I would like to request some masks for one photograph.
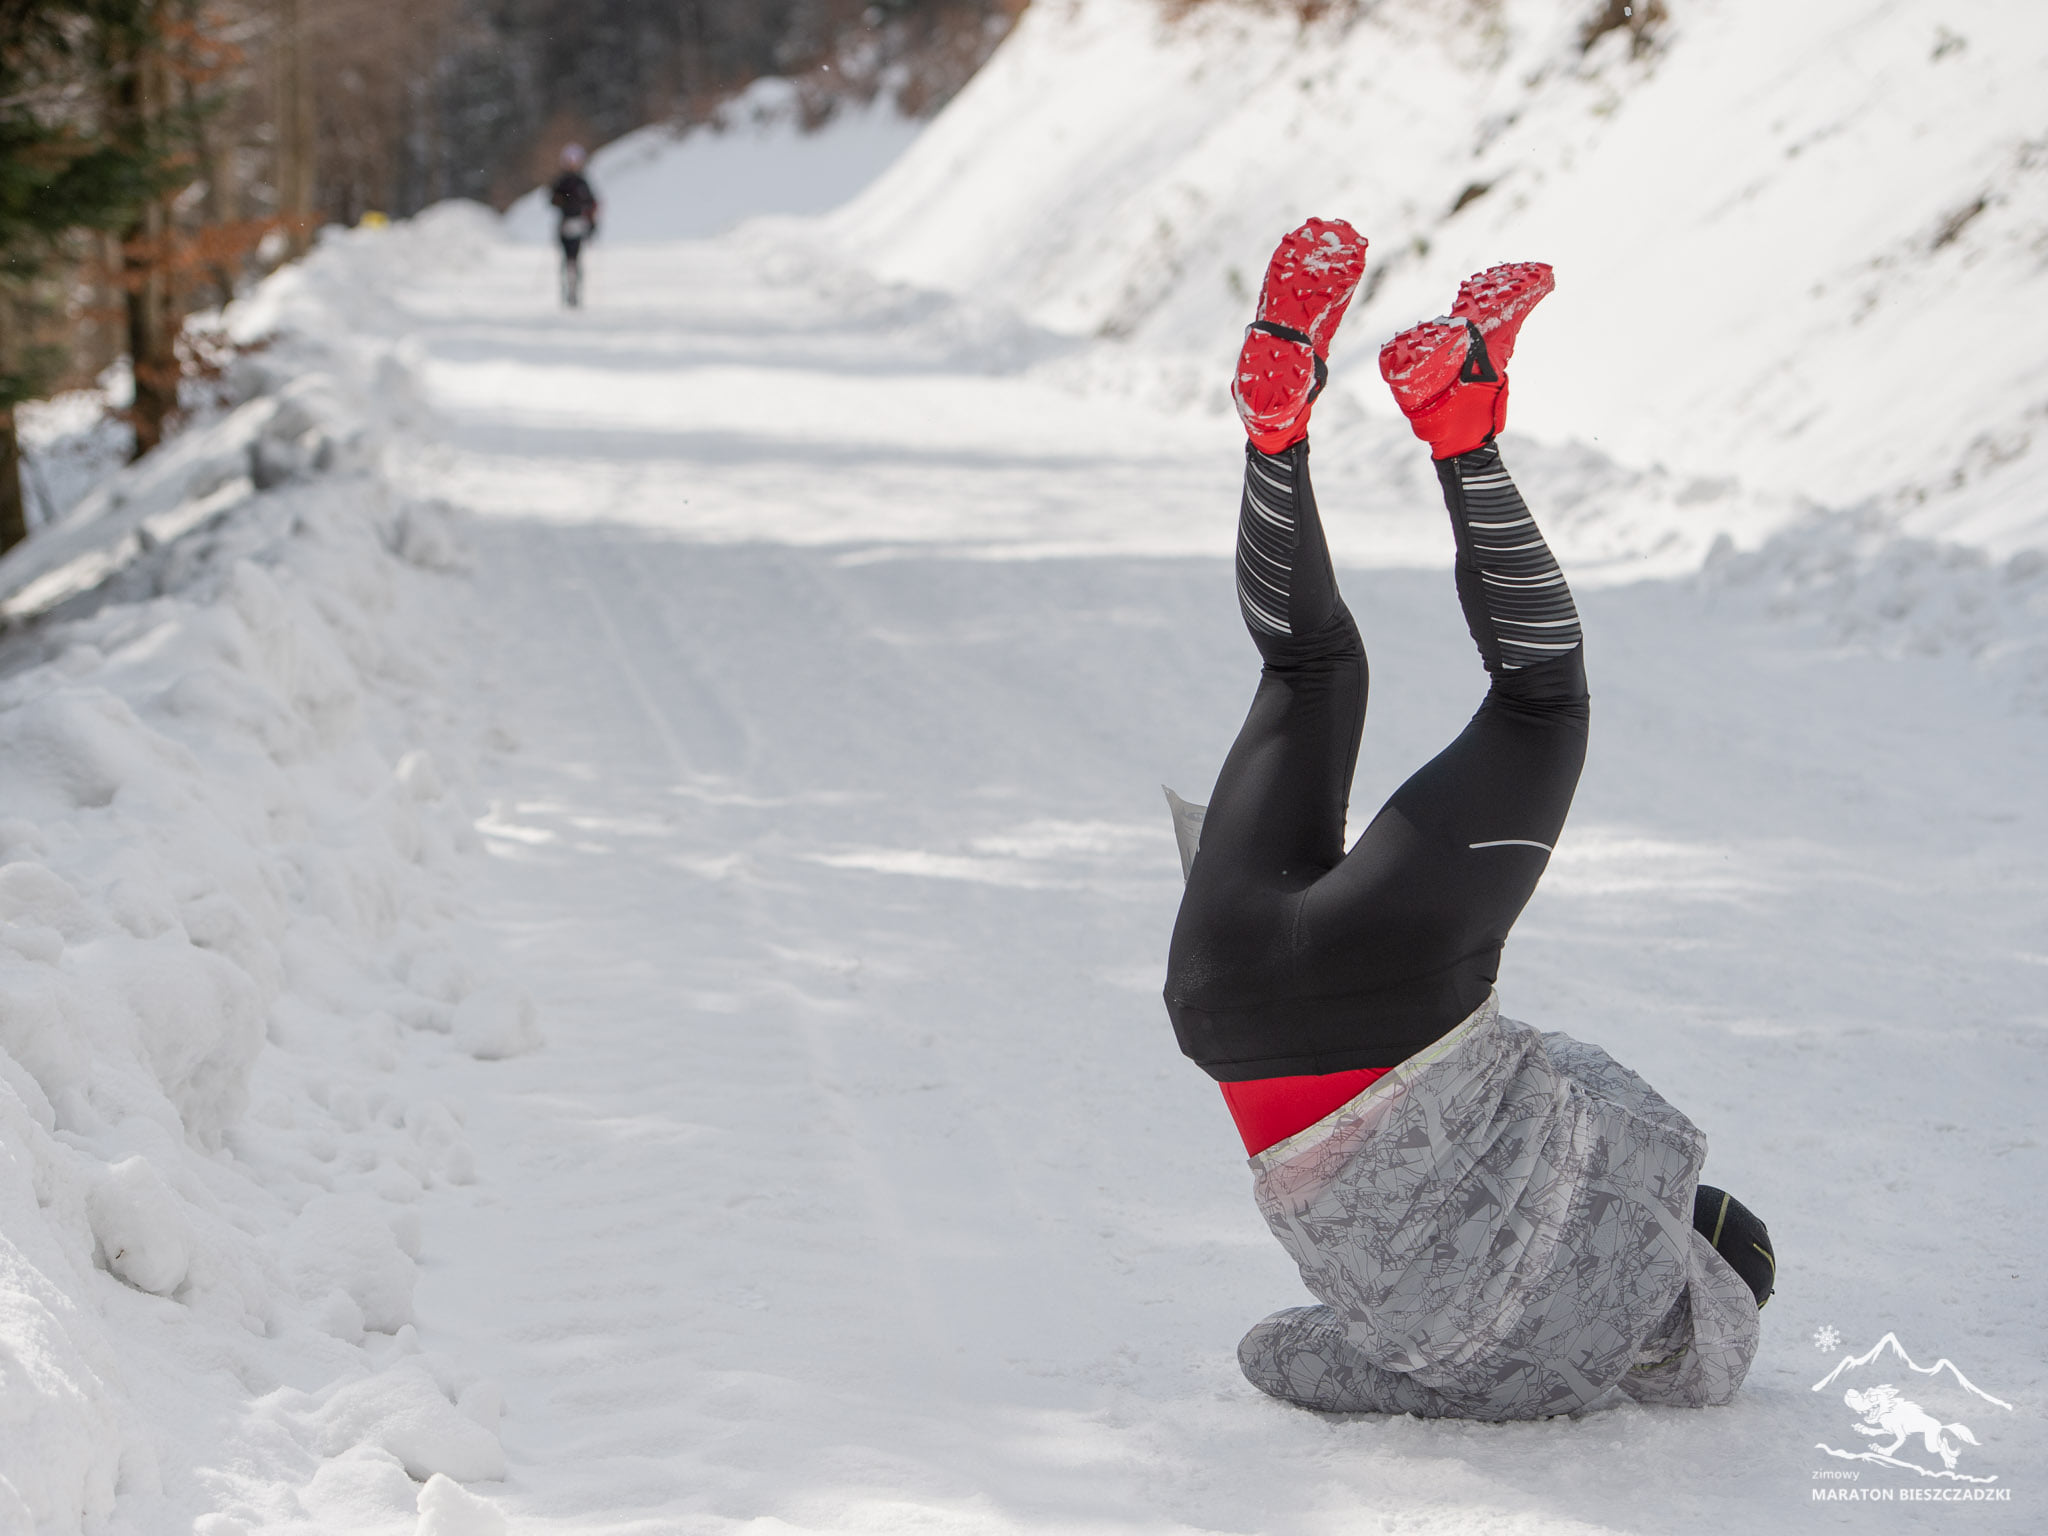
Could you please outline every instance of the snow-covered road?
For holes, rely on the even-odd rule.
[[[480,1180],[427,1195],[420,1334],[501,1382],[513,1528],[570,1531],[1774,1531],[1872,1519],[1812,1498],[1854,1416],[1811,1386],[1839,1359],[1812,1341],[1827,1326],[1860,1351],[1891,1329],[1920,1361],[1946,1354],[2016,1410],[1973,1424],[2014,1503],[1968,1511],[1974,1523],[2026,1529],[2047,1499],[2040,1212],[2048,823],[2039,794],[2048,723],[1962,659],[1890,660],[1824,646],[1738,589],[1698,581],[1614,583],[1583,592],[1597,697],[1594,754],[1565,844],[1510,948],[1501,988],[1509,1012],[1607,1044],[1700,1120],[1714,1144],[1708,1170],[1770,1220],[1785,1267],[1756,1371],[1735,1408],[1696,1415],[1635,1409],[1508,1427],[1318,1418],[1260,1399],[1234,1369],[1238,1332],[1302,1293],[1252,1207],[1232,1131],[1212,1085],[1177,1056],[1156,992],[1179,876],[1158,783],[1203,798],[1254,677],[1226,570],[1237,448],[1230,425],[1057,390],[1012,366],[1046,344],[957,307],[874,286],[748,240],[600,251],[587,312],[553,311],[544,251],[501,245],[390,293],[430,418],[404,449],[401,478],[471,512],[474,675],[446,681],[494,726],[475,905],[543,1010],[548,1049],[487,1067],[449,1056],[433,1091],[464,1102]],[[1376,675],[1356,803],[1361,814],[1455,729],[1482,683],[1455,609],[1419,448],[1333,457],[1321,487]],[[1895,1504],[1883,1527],[1940,1526],[1963,1512]]]

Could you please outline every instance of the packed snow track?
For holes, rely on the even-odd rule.
[[[1203,796],[1254,680],[1227,573],[1238,444],[1226,419],[1158,416],[1007,375],[960,314],[731,244],[606,252],[586,314],[550,312],[542,256],[505,247],[403,299],[436,432],[416,471],[470,513],[482,694],[513,748],[490,759],[479,900],[543,1011],[551,1044],[465,1090],[482,1191],[432,1195],[421,1307],[426,1326],[501,1378],[515,1526],[567,1530],[1685,1530],[1814,1522],[1810,1445],[1844,1415],[1815,1409],[1815,1329],[1899,1330],[2038,1395],[2044,1323],[2021,1299],[2041,1247],[2030,1225],[2040,1053],[2041,721],[1960,661],[1887,661],[1833,649],[1699,583],[1617,583],[1584,594],[1598,702],[1593,760],[1565,846],[1511,946],[1502,991],[1510,1012],[1604,1042],[1695,1114],[1715,1145],[1708,1172],[1767,1213],[1787,1266],[1751,1386],[1735,1409],[1694,1415],[1623,1409],[1570,1422],[1502,1427],[1319,1419],[1260,1399],[1235,1372],[1238,1332],[1302,1293],[1257,1217],[1216,1090],[1175,1054],[1156,993],[1179,877],[1158,783]],[[1417,447],[1388,432],[1323,480],[1376,675],[1354,823],[1463,720],[1483,682],[1443,571],[1371,551],[1427,549],[1441,515]]]

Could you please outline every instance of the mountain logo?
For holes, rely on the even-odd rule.
[[[1957,1469],[1966,1450],[1980,1448],[1981,1442],[1960,1414],[1982,1414],[1982,1405],[2010,1412],[2012,1405],[1976,1387],[1946,1356],[1923,1368],[1910,1357],[1893,1332],[1887,1332],[1868,1352],[1843,1359],[1811,1390],[1825,1392],[1849,1376],[1841,1401],[1857,1417],[1850,1427],[1869,1442],[1859,1449],[1838,1449],[1822,1442],[1815,1448],[1841,1460],[1868,1462],[1930,1478],[1977,1484],[1997,1483],[1996,1475],[1974,1475]],[[1926,1380],[1905,1389],[1882,1377],[1899,1377],[1900,1368]],[[1919,1452],[1908,1451],[1908,1442],[1919,1441]],[[1922,1406],[1921,1399],[1936,1404],[1936,1412]],[[1929,1460],[1910,1459],[1917,1454]]]

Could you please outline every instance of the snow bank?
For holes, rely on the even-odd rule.
[[[663,124],[640,129],[596,151],[587,173],[602,203],[601,238],[610,243],[696,238],[720,234],[746,218],[764,214],[811,215],[837,207],[868,184],[910,145],[923,125],[898,113],[888,100],[844,107],[818,129],[804,130],[795,83],[782,79],[763,79],[720,109],[711,122],[680,133]],[[505,229],[512,239],[533,243],[553,241],[555,216],[540,189],[517,200],[505,213]]]
[[[1725,540],[1710,551],[1700,579],[1707,590],[1730,600],[1748,603],[1777,622],[1814,631],[1835,647],[1897,659],[1964,655],[2006,682],[2011,696],[2034,709],[2048,713],[2048,552],[2026,548],[2001,561],[1965,544],[1899,536],[1891,522],[1869,509],[1814,515],[1776,533],[1754,551],[1742,552]]]
[[[502,1478],[494,1387],[421,1349],[412,1322],[424,1191],[476,1177],[459,1110],[407,1088],[406,1064],[451,1052],[495,1059],[539,1044],[530,1002],[473,984],[488,965],[455,917],[454,877],[473,836],[460,719],[432,688],[461,541],[445,510],[404,501],[375,468],[400,365],[321,343],[339,328],[312,299],[324,278],[362,256],[340,243],[270,285],[238,319],[245,328],[300,323],[244,365],[241,405],[86,496],[70,515],[0,564],[0,977],[0,1531],[209,1528],[483,1529],[489,1522],[446,1494],[428,1511],[414,1480]]]
[[[110,402],[129,391],[125,368],[110,371],[95,388],[70,391],[47,400],[21,402],[15,409],[30,527],[39,528],[58,520],[95,486],[120,467],[132,449],[132,429],[109,413]]]
[[[1351,217],[1374,241],[1367,284],[1335,349],[1332,397],[1347,392],[1367,418],[1390,415],[1371,357],[1385,335],[1445,308],[1461,275],[1499,259],[1555,262],[1560,288],[1524,337],[1516,375],[1515,430],[1557,442],[1586,439],[1625,464],[1843,505],[1879,496],[1914,534],[1965,538],[2001,554],[2048,539],[2038,444],[2048,412],[2048,151],[2040,137],[2040,84],[2048,57],[2048,10],[2000,4],[1826,0],[1794,7],[1676,0],[1644,53],[1619,29],[1581,53],[1586,0],[1508,0],[1484,6],[1377,5],[1303,27],[1281,8],[1206,4],[1172,25],[1157,0],[1075,0],[1031,8],[991,61],[901,160],[832,222],[839,239],[887,276],[1010,303],[1042,325],[1103,338],[1087,380],[1223,408],[1223,378],[1274,236],[1309,213]]]

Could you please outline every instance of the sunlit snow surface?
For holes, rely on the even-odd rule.
[[[11,614],[69,601],[0,652],[0,838],[5,1403],[0,1528],[130,1531],[598,1532],[1690,1532],[2033,1527],[2044,1497],[2042,1244],[2048,561],[2010,546],[1913,543],[1877,508],[1817,512],[1744,478],[1618,464],[1569,436],[1509,435],[1504,450],[1582,593],[1595,697],[1594,749],[1571,823],[1501,975],[1509,1013],[1605,1044],[1700,1121],[1709,1172],[1769,1220],[1784,1268],[1750,1385],[1725,1411],[1614,1410],[1514,1427],[1315,1417],[1263,1399],[1236,1374],[1235,1339],[1265,1311],[1306,1299],[1256,1213],[1216,1089],[1175,1053],[1157,993],[1180,877],[1160,782],[1203,800],[1253,686],[1229,568],[1241,437],[1218,411],[1169,410],[1186,357],[1035,326],[999,291],[946,297],[863,273],[841,227],[769,221],[714,242],[600,244],[582,313],[555,307],[550,251],[449,207],[404,227],[341,237],[260,294],[236,323],[289,332],[257,397],[107,488],[0,568]],[[1462,724],[1483,683],[1446,571],[1450,546],[1424,451],[1372,401],[1367,329],[1318,413],[1317,485],[1374,670],[1353,824]],[[1826,1374],[1891,1331],[1918,1362],[1946,1356],[2012,1411],[1959,1409],[2011,1504],[1840,1510],[1812,1490],[1921,1481],[1818,1451],[1861,1439]],[[1532,346],[1516,369],[1519,393],[1569,348]]]
[[[825,266],[792,228],[720,245],[612,252],[586,315],[548,313],[542,263],[510,248],[408,291],[405,311],[438,423],[405,472],[471,509],[479,601],[494,627],[491,707],[522,746],[486,772],[494,869],[477,886],[549,1018],[550,1046],[468,1100],[486,1191],[433,1203],[445,1259],[424,1278],[421,1306],[507,1382],[508,1505],[541,1527],[956,1531],[1691,1530],[1808,1528],[1818,1438],[1850,1438],[1809,1335],[1831,1323],[1859,1348],[1888,1328],[1970,1361],[2028,1416],[1973,1427],[2022,1489],[2038,1451],[2044,1331],[2032,1299],[2044,981],[2038,573],[1813,526],[1691,578],[1630,579],[1629,567],[1690,564],[1724,527],[1749,536],[1790,512],[1634,477],[1579,451],[1508,445],[1584,583],[1597,716],[1592,761],[1557,862],[1511,945],[1502,988],[1512,1012],[1604,1042],[1696,1114],[1715,1146],[1708,1170],[1770,1219],[1786,1269],[1750,1388],[1724,1413],[1614,1412],[1514,1428],[1319,1419],[1260,1400],[1235,1373],[1238,1332],[1301,1292],[1253,1209],[1214,1085],[1175,1055],[1156,990],[1180,882],[1159,782],[1204,796],[1256,675],[1228,576],[1240,441],[1229,424],[1035,382],[1049,342]],[[1355,820],[1458,728],[1483,681],[1452,596],[1434,476],[1413,440],[1356,423],[1318,482],[1375,668]],[[1952,610],[1979,616],[1974,641],[1931,623]],[[1992,628],[2015,656],[1973,662]]]

